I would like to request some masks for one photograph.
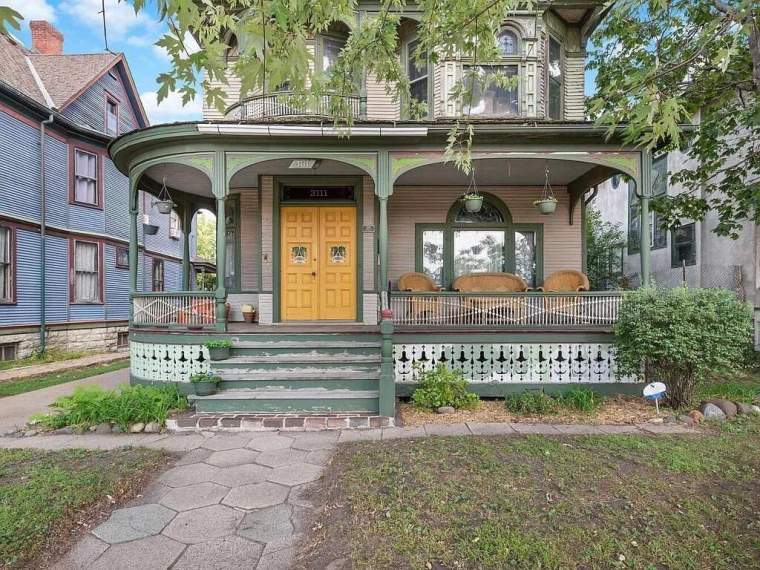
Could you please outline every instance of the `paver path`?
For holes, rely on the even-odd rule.
[[[101,364],[109,363],[114,361],[127,359],[130,356],[125,352],[109,352],[107,353],[95,354],[78,358],[62,360],[46,363],[20,367],[0,371],[0,382],[54,373]]]
[[[482,424],[470,423],[406,428],[305,432],[198,433],[191,434],[75,435],[0,438],[0,447],[28,447],[51,449],[80,447],[106,449],[134,445],[184,452],[184,456],[130,504],[113,512],[108,520],[91,530],[54,568],[58,570],[102,569],[107,570],[198,569],[259,569],[274,570],[290,568],[312,506],[308,494],[309,485],[318,480],[337,443],[362,440],[380,441],[405,437],[423,437],[429,435],[605,434],[620,433],[655,435],[663,433],[695,434],[700,432],[677,425],[649,424],[638,426],[599,426],[532,424]]]
[[[113,388],[120,384],[129,383],[129,368],[119,370],[45,388],[12,396],[0,398],[0,433],[25,424],[31,416],[37,413],[49,411],[47,406],[60,396],[71,393],[77,386],[98,385],[104,388]]]

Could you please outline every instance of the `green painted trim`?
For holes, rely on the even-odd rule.
[[[599,343],[603,344],[615,342],[613,332],[589,331],[578,330],[572,332],[565,330],[548,331],[507,330],[496,332],[480,332],[470,329],[460,332],[450,329],[444,332],[422,331],[417,332],[409,330],[397,329],[393,335],[393,344],[460,344],[464,342],[470,344],[516,343],[522,344],[573,343]]]
[[[273,151],[267,152],[263,150],[251,152],[235,151],[226,151],[228,169],[226,179],[228,184],[235,175],[242,170],[260,163],[280,159],[291,159],[308,157],[317,159],[341,162],[358,168],[375,181],[377,177],[377,158],[375,150],[361,152],[350,149],[331,151],[323,141],[320,147],[304,147],[299,151],[300,146],[291,142],[283,151]],[[272,148],[271,141],[265,141],[269,144],[265,148]]]
[[[227,294],[234,293],[232,294],[241,293],[241,255],[242,251],[241,246],[241,219],[240,194],[229,194],[226,200],[226,205],[231,203],[234,210],[234,218],[232,228],[234,230],[235,250],[234,268],[235,272],[234,279],[232,286],[225,285]],[[230,230],[230,226],[226,224],[226,230]],[[226,281],[226,267],[225,269],[225,279]]]
[[[508,394],[515,394],[530,391],[543,391],[550,394],[560,393],[574,387],[584,387],[603,395],[625,394],[630,395],[640,395],[645,384],[641,383],[548,383],[544,384],[538,383],[503,383],[498,384],[480,383],[469,383],[468,389],[483,397],[502,397]],[[396,396],[404,398],[409,397],[417,387],[417,383],[396,383]]]
[[[273,292],[273,322],[281,322],[280,300],[281,286],[281,277],[280,273],[281,263],[281,205],[289,205],[330,206],[355,204],[356,212],[356,245],[357,249],[356,312],[355,322],[363,322],[363,234],[362,230],[363,210],[363,179],[359,177],[351,177],[307,175],[308,176],[286,176],[273,178],[273,230],[272,273]],[[281,202],[282,187],[286,185],[300,185],[305,186],[318,185],[325,186],[354,185],[354,202],[347,201]]]
[[[155,386],[162,387],[169,385],[174,385],[178,389],[180,393],[186,396],[194,394],[193,386],[188,382],[166,382],[150,380],[145,379],[135,376],[130,371],[129,378],[129,385]]]

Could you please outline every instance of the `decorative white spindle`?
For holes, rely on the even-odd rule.
[[[150,293],[133,295],[133,318],[132,325],[137,326],[185,326],[190,328],[207,326],[215,324],[215,300],[214,293],[180,292],[173,293]]]

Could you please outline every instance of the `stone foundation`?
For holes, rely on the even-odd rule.
[[[129,326],[125,325],[87,328],[57,329],[48,329],[46,336],[47,348],[65,351],[110,352],[120,350],[117,346],[119,332],[127,332]],[[40,336],[38,331],[21,333],[10,331],[0,333],[0,344],[13,343],[18,343],[17,358],[27,358],[40,349]]]
[[[277,413],[265,414],[216,414],[212,413],[202,414],[190,413],[167,419],[166,426],[168,430],[176,432],[217,431],[245,432],[252,431],[300,431],[380,428],[394,426],[394,418],[367,414],[350,413],[316,414],[281,414]]]

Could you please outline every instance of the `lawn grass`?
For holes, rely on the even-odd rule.
[[[754,367],[752,370],[740,373],[728,378],[716,378],[704,383],[699,389],[698,394],[698,401],[713,398],[722,398],[745,403],[752,404],[760,395],[760,369]]]
[[[171,458],[166,452],[137,448],[124,448],[110,451],[100,451],[76,449],[51,452],[38,450],[0,450],[0,568],[39,568],[48,567],[45,561],[53,560],[79,538],[88,525],[99,521],[112,508],[133,496],[144,484],[147,479],[167,466]]]
[[[94,354],[92,351],[64,351],[56,349],[47,349],[43,355],[35,355],[22,359],[0,362],[0,371],[7,370],[13,368],[36,365],[79,358]]]
[[[0,398],[19,394],[51,386],[78,380],[92,376],[106,373],[125,368],[129,366],[129,359],[124,359],[107,363],[44,375],[18,379],[0,383]]]
[[[330,561],[346,556],[352,568],[479,569],[629,568],[656,569],[734,569],[760,567],[760,496],[757,479],[760,471],[760,419],[741,418],[726,424],[713,435],[653,437],[627,435],[611,436],[557,437],[527,436],[431,438],[342,445],[328,467],[322,486],[312,494],[325,507],[313,525],[299,564],[303,568],[324,568]]]

